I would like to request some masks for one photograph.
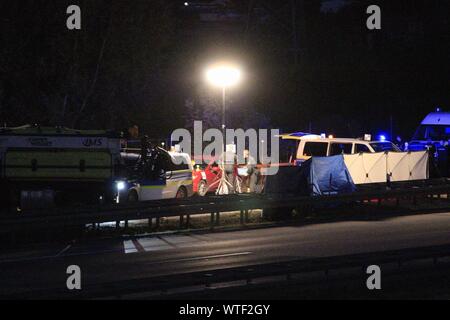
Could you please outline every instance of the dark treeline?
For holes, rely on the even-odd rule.
[[[328,11],[324,5],[330,1],[310,0],[281,2],[251,0],[215,2],[215,6],[207,9],[194,5],[213,1],[196,1],[186,8],[181,1],[149,0],[122,1],[90,0],[69,1],[61,0],[0,0],[0,122],[9,126],[35,123],[83,128],[108,128],[121,129],[136,124],[147,134],[157,137],[167,136],[174,128],[189,127],[194,119],[205,120],[208,126],[218,126],[219,118],[220,91],[206,86],[202,78],[203,69],[209,61],[225,57],[241,62],[245,72],[245,82],[229,92],[228,127],[278,127],[284,131],[299,130],[358,136],[365,132],[391,132],[409,137],[423,116],[437,106],[450,110],[450,23],[450,0],[411,0],[377,1],[382,10],[382,30],[370,31],[366,28],[366,9],[370,1],[340,1],[348,4]],[[82,12],[82,31],[69,31],[66,27],[66,8],[71,4],[80,5]],[[212,10],[216,18],[205,21],[203,10]]]

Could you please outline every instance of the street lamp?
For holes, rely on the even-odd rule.
[[[239,68],[233,65],[227,64],[220,64],[210,67],[206,72],[206,78],[209,83],[213,85],[222,89],[222,130],[224,138],[225,136],[225,131],[226,127],[225,122],[226,98],[226,89],[236,85],[240,82],[241,78],[241,72]]]
[[[217,87],[222,88],[222,124],[223,146],[227,145],[226,144],[226,126],[225,121],[226,99],[226,89],[236,85],[240,82],[241,78],[241,72],[239,68],[235,66],[228,64],[218,64],[210,67],[206,72],[206,78],[208,82]],[[223,172],[216,192],[218,194],[228,194],[230,189],[234,191],[235,186],[233,181],[228,181],[227,175],[224,170],[225,163],[230,160],[226,160],[225,151],[222,155],[223,158],[222,167]]]

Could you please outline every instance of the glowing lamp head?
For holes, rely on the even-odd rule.
[[[381,142],[385,142],[386,140],[386,136],[385,135],[381,135],[380,134],[379,139]]]
[[[234,86],[240,82],[241,78],[241,71],[236,67],[228,65],[218,65],[212,67],[206,71],[206,78],[208,82],[215,86],[223,88]]]
[[[125,188],[125,182],[121,181],[118,181],[116,184],[117,190],[120,191],[124,190]]]

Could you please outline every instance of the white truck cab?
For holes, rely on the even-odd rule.
[[[322,157],[343,154],[372,153],[390,151],[400,151],[396,145],[389,141],[376,141],[360,139],[326,137],[323,135],[302,134],[295,133],[291,134],[280,135],[281,140],[295,141],[296,143],[295,153],[292,153],[289,162],[302,161],[307,160],[313,156]]]

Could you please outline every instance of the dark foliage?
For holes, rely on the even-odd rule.
[[[204,22],[196,10],[184,8],[181,1],[149,0],[122,1],[82,0],[74,2],[82,8],[82,31],[66,30],[66,7],[75,1],[59,0],[0,0],[0,121],[10,126],[27,123],[56,124],[80,128],[107,128],[122,129],[137,123],[149,136],[164,137],[177,127],[187,127],[197,118],[208,120],[208,126],[217,126],[221,92],[206,86],[201,76],[205,65],[219,57],[235,58],[245,67],[245,84],[229,92],[228,127],[278,127],[286,131],[292,130],[322,132],[355,136],[380,130],[410,136],[422,117],[437,106],[450,110],[449,86],[450,70],[450,2],[445,0],[415,0],[379,1],[382,11],[382,31],[369,31],[365,26],[369,1],[353,1],[336,12],[322,12],[320,0],[288,1],[227,1],[215,8],[225,17],[231,12],[238,19],[222,22]]]

